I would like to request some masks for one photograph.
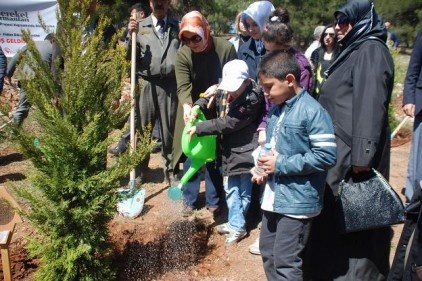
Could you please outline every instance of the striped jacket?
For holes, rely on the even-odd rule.
[[[278,213],[299,215],[304,214],[312,214],[318,212],[322,209],[323,196],[327,171],[331,167],[335,165],[336,159],[336,145],[332,120],[327,111],[303,89],[301,92],[281,105],[274,105],[268,114],[267,133],[267,141],[274,137],[275,143],[275,149],[278,153],[273,177],[275,198],[274,203],[274,211]],[[279,117],[284,113],[283,119],[279,122]]]

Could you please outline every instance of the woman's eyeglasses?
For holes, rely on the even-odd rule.
[[[350,21],[349,20],[347,16],[345,15],[341,15],[336,18],[336,24],[340,26],[338,27],[344,27],[344,26],[349,24]]]
[[[197,35],[193,35],[195,36],[189,37],[191,38],[183,37],[181,39],[183,43],[183,44],[187,45],[191,43],[191,42],[194,43],[198,43],[202,40],[201,36]]]
[[[335,33],[326,32],[324,33],[323,34],[324,37],[328,36],[332,38],[335,37]]]

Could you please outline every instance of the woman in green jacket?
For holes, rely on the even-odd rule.
[[[188,12],[182,19],[179,37],[184,46],[178,51],[176,59],[176,66],[177,94],[179,101],[177,112],[173,146],[173,167],[184,161],[184,171],[191,165],[188,158],[186,162],[181,147],[181,137],[184,126],[190,115],[190,111],[193,103],[198,100],[201,93],[211,94],[216,91],[219,80],[222,76],[222,69],[225,63],[237,58],[236,50],[231,43],[224,39],[211,36],[210,27],[207,21],[203,15],[197,11]],[[219,198],[222,191],[222,177],[219,169],[218,160],[206,164],[205,183],[206,181],[206,206],[208,210],[214,213],[219,208]],[[195,206],[199,190],[200,178],[196,174],[183,188],[183,193],[186,206],[183,214],[187,216],[191,214]],[[213,116],[208,116],[208,118],[213,118]]]

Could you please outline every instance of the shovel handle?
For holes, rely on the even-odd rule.
[[[410,116],[406,116],[395,129],[392,133],[391,136],[391,140],[393,139],[398,132],[408,120],[409,120]]]
[[[135,98],[136,80],[135,82],[136,76],[136,39],[137,37],[136,32],[132,32],[131,37],[131,65],[130,88],[131,106],[130,119],[130,153],[134,152],[136,148],[135,125],[135,104],[136,100]],[[134,185],[136,174],[135,168],[130,171],[130,182]],[[136,12],[133,12],[131,17],[137,18]]]

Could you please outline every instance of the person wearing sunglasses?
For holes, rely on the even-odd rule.
[[[325,82],[321,85],[319,101],[332,117],[334,122],[337,147],[337,164],[329,170],[326,181],[324,208],[319,216],[315,218],[309,239],[309,255],[305,260],[309,265],[308,280],[386,280],[389,270],[389,259],[391,247],[392,227],[385,227],[344,234],[337,233],[340,213],[339,208],[335,208],[335,201],[340,183],[349,172],[353,178],[366,178],[371,175],[371,169],[378,170],[388,181],[390,164],[390,131],[388,117],[389,105],[394,84],[394,63],[386,43],[387,30],[375,10],[374,3],[370,0],[350,0],[333,13],[336,21],[335,29],[341,49],[339,55],[325,72]],[[366,220],[365,214],[357,214],[359,219]]]
[[[313,66],[314,74],[314,85],[312,94],[314,98],[318,99],[321,85],[324,79],[324,73],[335,59],[338,54],[339,50],[337,39],[333,24],[328,24],[323,30],[320,40],[321,46],[314,51],[311,56],[311,62]]]
[[[212,96],[217,89],[219,81],[222,77],[222,68],[227,62],[237,58],[236,50],[232,44],[226,39],[212,36],[210,25],[204,16],[199,11],[192,11],[183,16],[180,27],[180,31],[178,35],[183,44],[177,54],[175,69],[177,84],[177,94],[179,102],[177,113],[174,135],[173,150],[173,167],[178,166],[180,162],[183,162],[183,168],[185,172],[190,166],[190,159],[187,159],[183,154],[181,146],[181,137],[185,124],[190,118],[192,105],[200,98],[200,94],[204,93],[206,97]],[[209,211],[214,214],[218,212],[220,200],[223,190],[222,176],[219,170],[221,166],[217,156],[217,160],[206,164],[205,179],[205,188],[206,206]],[[201,177],[197,173],[183,188],[183,194],[185,205],[183,212],[183,216],[190,216],[196,207],[196,202],[198,197]],[[214,118],[217,116],[207,116],[207,118]]]

